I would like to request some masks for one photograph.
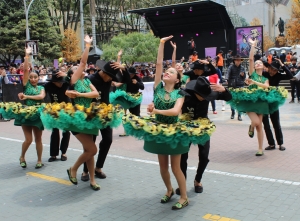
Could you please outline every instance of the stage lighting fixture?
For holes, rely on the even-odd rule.
[[[156,14],[157,17],[159,15],[159,11],[157,11]]]
[[[199,35],[197,32],[196,34],[197,38]]]
[[[183,37],[183,34],[180,34],[180,37]]]
[[[175,12],[175,9],[172,9],[172,14],[176,13]]]
[[[211,32],[209,33],[212,35],[215,33]]]
[[[189,11],[192,12],[193,8],[191,7],[190,6]]]

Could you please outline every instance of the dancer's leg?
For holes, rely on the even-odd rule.
[[[171,155],[171,163],[172,171],[176,179],[179,186],[181,197],[179,201],[178,202],[182,204],[183,203],[187,200],[186,185],[186,181],[183,173],[180,167],[181,154],[177,155]]]
[[[38,160],[37,159],[37,163],[42,163],[42,154],[43,150],[42,137],[42,132],[44,132],[36,127],[32,127],[33,132],[35,137],[36,148]]]

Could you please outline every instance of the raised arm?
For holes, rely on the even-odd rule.
[[[175,68],[176,64],[176,51],[177,47],[175,41],[174,44],[171,40],[170,42],[173,48],[172,60],[171,67]]]
[[[118,53],[117,58],[117,62],[120,63],[121,63],[122,52],[122,48]]]
[[[251,46],[250,52],[249,55],[249,75],[250,77],[253,72],[254,70],[254,55],[255,47],[257,43],[257,41],[253,41],[250,39],[248,40]]]
[[[173,38],[172,34],[171,36],[160,39],[160,43],[158,49],[157,62],[156,67],[155,80],[154,87],[155,89],[160,82],[161,82],[161,78],[163,70],[163,62],[164,50],[164,46],[165,42],[172,38]]]
[[[86,35],[84,40],[86,44],[85,50],[84,51],[82,55],[80,63],[77,69],[72,76],[71,81],[71,85],[75,84],[76,83],[78,79],[80,79],[85,68],[87,63],[88,56],[91,43],[93,39],[87,35]]]
[[[32,48],[28,46],[29,47],[25,48],[24,66],[23,82],[23,86],[27,86],[26,85],[28,81],[29,75],[29,56],[32,51]]]

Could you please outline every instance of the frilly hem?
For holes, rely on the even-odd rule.
[[[35,105],[31,106],[24,105],[20,103],[12,102],[4,102],[6,103],[1,102],[0,105],[0,112],[5,119],[15,119],[22,123],[29,120],[30,121],[34,121],[40,118],[40,111],[43,109],[44,105],[44,104]]]
[[[103,129],[109,126],[113,128],[117,127],[121,124],[122,120],[122,116],[124,115],[124,111],[119,105],[115,106],[110,104],[108,105],[104,103],[99,104],[91,103],[90,107],[86,108],[80,105],[74,105],[74,106],[70,103],[58,103],[54,104],[47,104],[44,109],[41,113],[41,119],[46,129],[58,128],[64,130],[72,125],[76,125],[80,130],[98,128],[99,129]]]
[[[109,99],[111,104],[117,105],[118,104],[122,106],[126,109],[132,108],[142,103],[142,94],[143,93],[139,92],[135,94],[132,93],[128,93],[123,90],[116,90],[115,92],[111,92],[109,95]]]
[[[190,120],[186,115],[182,116],[178,122],[173,124],[166,124],[158,122],[152,117],[140,117],[130,114],[123,117],[123,124],[126,134],[133,136],[139,139],[142,139],[146,141],[155,141],[158,143],[164,143],[169,144],[172,146],[177,146],[173,144],[181,143],[184,147],[191,143],[196,144],[200,144],[204,145],[209,139],[211,135],[215,130],[216,126],[209,119],[205,118],[201,118],[194,120]]]

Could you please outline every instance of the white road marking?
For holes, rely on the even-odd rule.
[[[228,176],[243,178],[250,179],[265,181],[270,182],[274,182],[283,184],[299,186],[300,184],[300,182],[296,182],[287,180],[276,179],[264,177],[255,176],[243,174],[237,174],[228,172],[213,170],[206,169],[205,172],[207,173],[211,173]],[[114,155],[108,154],[108,157],[116,158],[124,160],[132,161],[137,162],[149,164],[158,165],[158,162],[156,161],[145,160],[134,158],[127,157],[116,155]],[[22,143],[24,141],[22,140],[15,139],[4,137],[0,137],[0,139],[10,141]],[[83,152],[83,150],[76,149],[72,148],[68,148],[68,150],[70,150],[78,152]],[[197,167],[189,167],[186,169],[196,171],[197,169]],[[45,144],[43,144],[43,146],[47,146],[49,147],[51,145]],[[34,142],[31,144],[35,144]]]

